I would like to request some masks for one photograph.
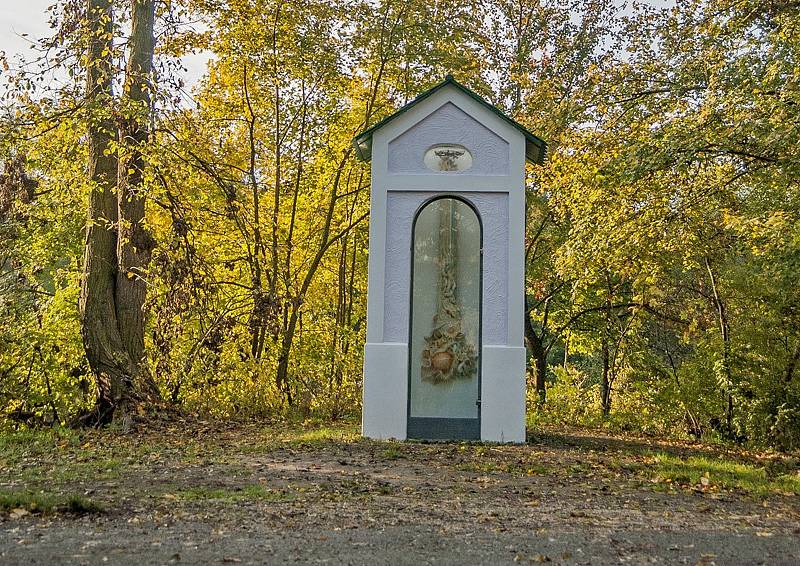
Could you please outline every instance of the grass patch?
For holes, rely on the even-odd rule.
[[[345,422],[332,425],[309,423],[302,425],[281,424],[266,426],[244,426],[237,428],[203,431],[187,434],[185,429],[176,426],[154,431],[145,430],[135,435],[122,435],[110,430],[90,431],[55,428],[0,432],[0,480],[10,485],[12,489],[44,490],[49,491],[55,486],[90,480],[115,480],[131,472],[141,473],[149,468],[166,464],[178,467],[188,464],[226,462],[231,455],[263,454],[288,447],[314,450],[335,444],[357,442],[360,437],[357,423]]]
[[[21,482],[25,483],[42,482],[49,485],[89,478],[101,480],[117,478],[124,464],[113,456],[113,447],[90,444],[92,437],[84,432],[63,428],[50,428],[15,431],[5,431],[0,434],[0,477],[9,477],[14,483]]]
[[[396,444],[392,443],[393,444],[388,444],[386,448],[382,452],[381,450],[380,456],[384,459],[390,460],[394,460],[406,458],[406,455],[402,449]]]
[[[74,514],[94,514],[101,513],[105,510],[101,505],[94,501],[85,497],[77,495],[73,495],[68,497],[63,505],[59,506],[64,511]]]
[[[328,445],[332,443],[348,443],[355,442],[361,439],[359,425],[352,423],[342,423],[337,425],[315,427],[311,428],[291,429],[285,431],[279,435],[279,439],[282,443],[295,445],[312,447]]]
[[[50,453],[55,449],[80,446],[81,436],[76,430],[61,428],[48,428],[46,429],[26,429],[18,431],[6,431],[0,432],[0,462],[5,462],[9,464],[16,463],[27,457]]]
[[[719,489],[738,489],[756,495],[765,495],[773,493],[800,495],[800,473],[796,470],[787,470],[786,474],[776,475],[768,473],[766,467],[726,460],[693,456],[685,459],[662,453],[654,456],[650,459],[648,468],[651,474],[651,479],[661,482],[687,486],[699,486],[710,490]]]
[[[28,464],[17,470],[11,476],[15,483],[53,485],[84,480],[90,477],[94,480],[101,481],[119,478],[124,468],[124,463],[112,458],[107,459],[94,456],[90,454],[86,455],[79,454],[74,458],[70,459],[52,458],[43,458]]]
[[[279,503],[292,501],[296,498],[294,494],[279,490],[273,490],[257,484],[242,487],[224,488],[197,487],[179,491],[175,495],[178,499],[186,501],[207,501],[212,500],[226,502],[231,502],[254,501]]]
[[[482,461],[478,462],[468,462],[457,465],[456,469],[469,472],[485,474],[500,473],[504,473],[519,476],[545,475],[550,472],[549,468],[541,464],[527,463],[512,463],[488,461]]]
[[[103,509],[101,505],[85,497],[78,495],[51,495],[26,491],[14,491],[12,492],[0,492],[0,512],[9,513],[21,509],[33,514],[47,514],[55,512],[60,512],[80,515],[102,513]]]
[[[300,425],[293,425],[281,424],[250,430],[248,434],[241,438],[236,450],[240,454],[266,454],[286,447],[299,448],[321,448],[340,443],[350,443],[362,441],[359,424],[348,422],[342,422],[330,425],[315,423],[308,423]],[[224,446],[216,446],[220,450],[227,451]]]
[[[56,497],[40,494],[36,494],[28,492],[2,492],[0,495],[0,511],[9,512],[16,509],[23,509],[32,513],[39,512],[47,513],[53,510],[56,504]]]

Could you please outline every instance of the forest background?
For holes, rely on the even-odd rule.
[[[52,37],[38,39],[32,58],[0,60],[3,84],[0,142],[0,427],[124,423],[153,411],[176,410],[221,418],[349,418],[359,414],[366,292],[369,170],[350,149],[353,136],[450,74],[549,142],[545,166],[530,168],[527,176],[526,299],[530,425],[549,422],[610,426],[647,433],[713,438],[792,449],[800,446],[800,190],[800,2],[763,0],[691,0],[663,10],[643,3],[622,8],[592,0],[467,0],[458,3],[387,0],[64,0],[51,9]],[[180,79],[180,57],[201,50],[212,53],[206,74],[189,92]]]

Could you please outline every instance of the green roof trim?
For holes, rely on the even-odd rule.
[[[372,151],[372,135],[376,131],[446,86],[451,85],[489,110],[522,133],[526,140],[526,160],[536,164],[543,164],[545,159],[547,146],[546,142],[509,117],[499,109],[485,100],[480,96],[454,79],[452,75],[447,75],[445,79],[430,89],[422,93],[395,112],[354,137],[352,142],[358,158],[363,161],[370,161]]]

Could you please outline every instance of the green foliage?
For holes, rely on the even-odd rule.
[[[85,189],[83,152],[74,123],[65,122],[47,132],[47,139],[39,138],[1,148],[6,158],[4,175],[0,176],[0,190],[9,195],[8,205],[0,215],[0,325],[0,423],[10,414],[18,422],[36,424],[64,422],[76,408],[91,402],[90,384],[82,349],[78,311],[79,276],[82,251],[81,233],[85,220]],[[30,193],[24,193],[24,184],[30,187]]]
[[[186,411],[221,418],[347,419],[359,413],[367,276],[369,168],[355,160],[349,145],[353,135],[395,110],[449,72],[549,141],[548,163],[528,171],[526,268],[531,424],[567,423],[799,448],[800,438],[800,137],[800,31],[792,7],[752,1],[693,0],[666,11],[644,6],[622,14],[599,2],[468,2],[443,8],[435,2],[305,2],[189,0],[162,13],[164,20],[197,18],[210,23],[202,32],[182,32],[170,24],[161,39],[153,135],[144,148],[148,229],[158,243],[147,271],[146,366],[168,402]],[[83,354],[78,304],[87,193],[83,136],[88,122],[114,116],[116,108],[82,108],[79,52],[85,42],[78,14],[65,3],[56,41],[72,83],[58,90],[22,72],[10,76],[0,140],[0,417],[3,428],[62,424],[94,403],[94,386]],[[214,53],[208,71],[186,103],[169,72],[176,57],[199,48]],[[114,34],[124,34],[126,14],[121,13]]]
[[[544,304],[535,302],[532,316],[549,342],[568,345],[566,368],[577,367],[585,376],[577,391],[571,372],[557,372],[548,396],[555,407],[542,409],[563,419],[565,410],[581,423],[591,419],[571,407],[600,381],[612,393],[608,420],[635,428],[771,444],[790,450],[797,447],[797,380],[794,369],[800,356],[797,311],[800,276],[796,228],[800,219],[794,137],[800,124],[796,101],[797,86],[798,28],[789,8],[713,1],[683,3],[672,11],[643,9],[621,20],[618,40],[627,53],[596,73],[589,112],[591,125],[576,123],[563,135],[534,191],[549,206],[559,238],[551,247],[549,283],[537,287],[561,289]]]

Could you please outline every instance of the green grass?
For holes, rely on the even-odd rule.
[[[61,428],[26,430],[0,433],[0,469],[5,468],[13,470],[12,479],[16,482],[30,483],[37,482],[55,483],[73,481],[88,477],[102,480],[118,477],[124,463],[114,457],[111,450],[96,446],[82,446],[85,435],[79,431]]]
[[[89,478],[100,481],[119,478],[125,467],[125,463],[114,458],[93,457],[89,456],[84,459],[79,457],[71,459],[54,459],[46,461],[38,461],[33,465],[29,465],[17,470],[13,474],[14,483],[32,484],[38,483],[51,485],[79,481]]]
[[[477,461],[458,464],[455,468],[464,471],[484,474],[501,473],[505,473],[518,476],[544,475],[553,472],[549,468],[543,465],[534,463],[522,463],[516,462],[512,463],[493,461]]]
[[[330,425],[315,423],[293,424],[280,424],[252,430],[242,438],[237,446],[237,452],[243,454],[266,454],[286,447],[309,448],[320,448],[337,443],[350,443],[362,441],[359,424],[351,422],[342,422]],[[213,450],[224,454],[229,449],[225,446],[212,445],[207,443],[203,446],[206,451]]]
[[[46,429],[27,429],[19,431],[6,431],[0,432],[0,462],[4,461],[10,463],[16,462],[27,456],[50,452],[59,447],[75,447],[80,445],[81,435],[75,430],[63,428],[48,428]]]
[[[304,446],[308,446],[327,445],[333,443],[348,442],[346,443],[355,442],[361,440],[360,432],[360,428],[357,424],[351,423],[343,423],[336,425],[328,425],[288,429],[278,434],[278,440],[285,444]]]
[[[388,460],[396,460],[406,458],[406,454],[397,443],[389,443],[386,447],[380,454],[381,457]]]
[[[75,483],[81,483],[90,478],[94,481],[114,480],[140,469],[167,463],[173,466],[202,463],[226,463],[230,455],[265,454],[284,448],[316,449],[338,443],[349,443],[359,441],[360,437],[357,424],[345,422],[332,425],[317,423],[244,426],[240,429],[213,431],[207,435],[185,435],[182,430],[146,431],[140,435],[121,434],[106,430],[38,429],[0,432],[0,479],[17,489],[52,492],[55,486],[68,486]],[[250,488],[243,493],[217,494],[222,499],[270,499],[278,496]],[[32,502],[33,506],[50,507],[67,504],[59,501],[51,504],[43,499],[38,503]],[[204,497],[201,489],[193,496]]]
[[[31,513],[39,513],[46,514],[56,512],[63,512],[75,514],[91,514],[103,512],[103,508],[94,501],[79,495],[56,495],[40,493],[35,493],[28,491],[1,491],[0,496],[0,512],[11,512],[18,509],[22,509]]]
[[[692,486],[700,486],[710,489],[737,489],[756,495],[766,495],[772,493],[784,493],[800,495],[800,473],[796,470],[786,469],[786,473],[770,474],[765,467],[728,460],[694,456],[683,458],[661,453],[653,456],[648,467],[652,479],[674,484]]]
[[[301,424],[253,425],[194,434],[177,428],[134,435],[122,435],[104,431],[75,431],[67,429],[47,429],[0,433],[0,480],[24,492],[0,493],[0,510],[19,509],[38,511],[92,512],[92,502],[84,499],[44,494],[77,491],[75,484],[140,474],[154,468],[213,463],[224,465],[230,472],[240,457],[286,449],[315,450],[355,443],[365,443],[370,452],[385,461],[423,459],[440,450],[436,446],[362,440],[357,422],[342,422],[331,425],[315,422]],[[535,452],[515,453],[512,459],[503,454],[505,448],[479,443],[463,443],[442,448],[459,454],[451,463],[457,469],[485,475],[504,473],[520,477],[546,475],[599,477],[612,479],[622,475],[638,481],[648,480],[652,490],[696,489],[708,492],[735,490],[751,495],[786,494],[800,495],[800,459],[788,457],[757,459],[747,455],[722,455],[716,457],[693,448],[675,454],[654,452],[652,447],[639,444],[607,446],[569,437],[543,435],[546,445],[585,449],[586,458],[556,464],[539,458]],[[259,485],[248,485],[243,487],[193,486],[184,485],[171,495],[182,501],[217,500],[223,502],[261,501],[287,502],[301,496],[300,489],[276,490]],[[342,486],[343,495],[390,493],[390,488],[371,490],[360,485]],[[246,478],[249,468],[244,468],[236,473]]]

